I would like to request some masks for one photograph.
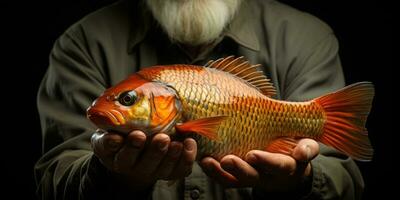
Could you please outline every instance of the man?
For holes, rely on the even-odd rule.
[[[44,199],[140,198],[171,199],[189,198],[218,199],[279,198],[298,199],[360,199],[364,181],[355,163],[345,155],[309,139],[300,140],[291,156],[256,150],[250,151],[244,160],[230,154],[218,161],[210,157],[204,158],[197,163],[196,159],[197,143],[189,137],[182,142],[174,141],[162,132],[151,137],[140,131],[134,131],[125,137],[117,133],[99,131],[86,119],[85,111],[92,101],[106,89],[144,67],[162,64],[188,63],[202,65],[211,60],[232,55],[243,56],[254,64],[261,64],[264,71],[272,80],[277,90],[277,98],[295,101],[306,100],[343,87],[344,83],[338,52],[337,40],[329,27],[314,17],[272,0],[192,0],[138,0],[134,1],[121,1],[87,16],[67,30],[56,42],[50,57],[50,65],[39,90],[38,105],[44,137],[44,155],[37,163],[35,169],[38,185],[38,193]]]

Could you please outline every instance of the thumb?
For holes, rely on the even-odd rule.
[[[122,146],[124,139],[121,135],[115,133],[111,133],[97,130],[92,136],[91,138],[91,142],[92,148],[95,154],[100,157],[105,156],[110,156],[114,154]]]
[[[292,156],[294,159],[300,162],[304,162],[307,163],[316,157],[319,153],[319,145],[316,141],[311,139],[305,138],[306,139],[301,139],[296,146],[293,151]]]

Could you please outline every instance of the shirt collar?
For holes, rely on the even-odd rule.
[[[136,46],[144,40],[146,36],[149,32],[151,28],[155,26],[155,21],[151,15],[150,11],[145,4],[145,2],[139,1],[128,1],[132,4],[127,6],[131,6],[133,11],[130,15],[131,20],[131,26],[129,31],[128,48],[128,53],[131,53]]]
[[[251,15],[252,11],[250,7],[250,5],[248,5],[247,1],[243,1],[241,5],[234,18],[227,28],[225,35],[226,36],[231,38],[237,43],[245,47],[255,51],[259,51],[260,49],[259,41],[257,36],[256,33],[255,27],[254,16]]]
[[[255,51],[259,51],[260,49],[259,41],[255,31],[255,25],[252,19],[250,6],[244,1],[243,1],[234,18],[227,28],[223,36],[224,37],[228,37],[232,39],[240,45]],[[136,46],[143,41],[148,33],[152,30],[159,30],[157,23],[151,15],[151,13],[143,3],[136,3],[133,7],[132,21],[130,30],[130,34],[128,42],[128,52],[131,53]]]

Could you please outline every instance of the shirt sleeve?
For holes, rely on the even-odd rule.
[[[96,128],[86,118],[86,110],[93,100],[105,90],[107,83],[104,69],[100,67],[92,57],[90,48],[77,26],[63,34],[56,42],[50,55],[49,66],[39,89],[37,100],[42,129],[44,154],[35,165],[35,176],[38,187],[38,194],[41,199],[115,199],[120,192],[118,188],[124,188],[115,183],[110,173],[93,154],[90,144],[90,139]]]
[[[292,63],[291,70],[286,74],[287,80],[285,90],[282,94],[284,99],[295,101],[300,101],[309,100],[327,93],[332,92],[341,88],[345,85],[343,73],[338,53],[338,43],[336,38],[333,33],[329,33],[314,45],[301,51],[295,62]],[[311,162],[313,174],[312,179],[311,190],[308,194],[304,196],[304,199],[360,199],[364,184],[363,179],[356,163],[349,157],[327,146],[320,144],[320,154]]]

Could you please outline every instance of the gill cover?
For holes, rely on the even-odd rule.
[[[140,130],[144,132],[148,135],[151,135],[160,132],[168,133],[171,131],[175,124],[181,117],[182,108],[181,103],[175,90],[171,87],[159,82],[145,82],[136,88],[120,91],[119,95],[115,103],[119,105],[121,113],[125,116],[126,125],[124,129],[129,132],[133,130]]]
[[[152,82],[144,85],[143,92],[145,92],[145,96],[149,96],[151,112],[150,113],[150,130],[149,130],[152,134],[160,132],[169,133],[174,130],[173,129],[176,123],[181,120],[182,112],[182,105],[178,95],[174,88],[162,83]]]

